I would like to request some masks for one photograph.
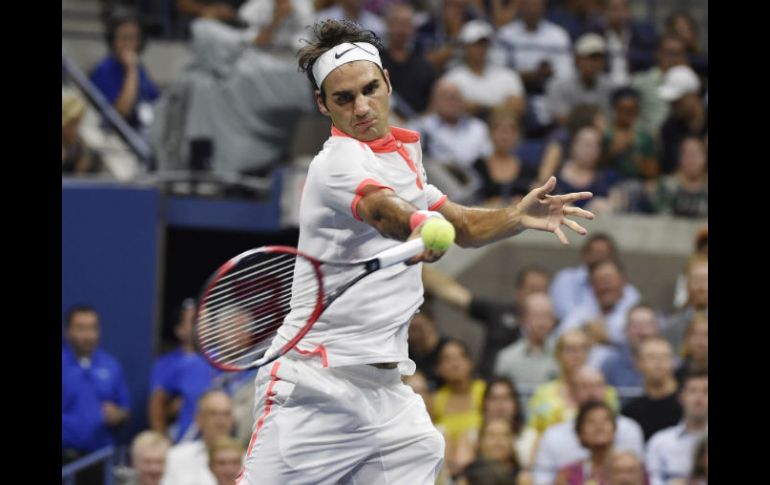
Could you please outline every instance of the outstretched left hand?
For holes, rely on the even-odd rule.
[[[567,218],[567,216],[576,216],[591,220],[595,215],[588,211],[568,204],[576,201],[589,199],[594,195],[590,192],[579,192],[560,195],[549,195],[554,189],[556,185],[556,178],[551,176],[544,185],[529,192],[518,205],[522,224],[525,228],[551,232],[555,234],[564,245],[570,244],[559,226],[564,225],[581,235],[587,234],[587,230],[575,222]]]

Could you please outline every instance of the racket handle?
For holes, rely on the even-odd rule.
[[[420,254],[424,251],[425,247],[422,238],[417,238],[386,250],[377,255],[375,259],[379,261],[380,267],[386,267],[406,261],[411,258]]]

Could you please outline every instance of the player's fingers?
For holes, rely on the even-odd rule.
[[[553,191],[556,186],[556,178],[552,175],[546,182],[545,184],[538,189],[538,198],[542,199],[546,197],[549,193]]]
[[[563,218],[562,223],[563,224],[571,229],[581,235],[586,235],[588,231],[577,223],[569,219],[565,218]]]
[[[590,192],[579,192],[567,194],[560,196],[564,203],[568,203],[580,200],[590,199],[594,195]]]
[[[563,208],[565,215],[568,215],[580,217],[591,220],[595,217],[593,213],[589,211],[580,208],[578,207],[571,206]]]
[[[553,231],[564,245],[569,245],[569,241],[559,227],[558,227]]]

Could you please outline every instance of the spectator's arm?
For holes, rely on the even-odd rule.
[[[548,143],[544,151],[538,174],[538,179],[537,184],[543,184],[550,176],[555,175],[560,165],[563,155],[562,145],[558,143]]]
[[[255,40],[256,45],[261,46],[269,45],[272,40],[273,33],[288,16],[292,14],[293,8],[289,0],[276,0],[274,3],[273,16],[271,22],[260,30]]]
[[[139,87],[139,70],[138,55],[132,51],[124,51],[117,54],[125,70],[122,85],[113,106],[125,118],[129,118],[133,111],[137,99]]]
[[[149,402],[148,409],[148,417],[150,429],[165,434],[168,424],[168,411],[171,401],[171,397],[163,388],[157,388],[152,391]]]
[[[450,276],[443,273],[424,264],[422,274],[424,287],[427,292],[447,303],[465,312],[469,310],[472,297],[471,292]]]

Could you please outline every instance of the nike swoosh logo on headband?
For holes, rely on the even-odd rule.
[[[347,53],[356,48],[358,48],[362,50],[373,57],[375,54],[370,52],[367,50],[361,47],[354,43],[354,47],[352,47],[340,53],[335,53],[335,59],[339,59]]]

